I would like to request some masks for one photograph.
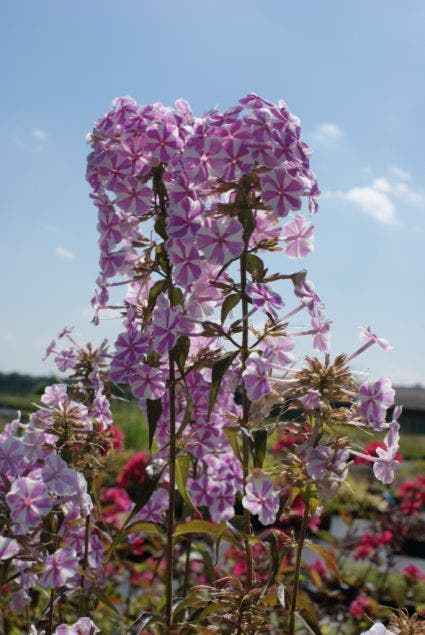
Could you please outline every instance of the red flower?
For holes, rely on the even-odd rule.
[[[128,491],[129,486],[137,486],[143,484],[147,465],[149,458],[148,453],[141,451],[132,456],[120,472],[117,479],[117,484]]]
[[[354,618],[359,620],[363,617],[364,613],[372,614],[373,610],[370,601],[366,596],[358,595],[351,603],[349,606],[349,612]]]
[[[113,449],[117,451],[121,451],[123,449],[124,445],[124,436],[121,430],[118,426],[114,425],[112,425],[111,430]]]

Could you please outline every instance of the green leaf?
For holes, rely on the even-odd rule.
[[[239,351],[234,351],[226,354],[220,358],[213,364],[212,371],[212,377],[210,397],[208,416],[210,416],[214,406],[216,400],[223,376],[239,353]]]
[[[255,255],[251,253],[246,255],[246,269],[252,276],[255,281],[260,281],[263,279],[265,272],[265,268],[262,259]]]
[[[254,440],[254,467],[262,468],[265,459],[267,446],[267,431],[264,429],[259,429],[252,432]]]
[[[156,523],[148,521],[136,521],[126,527],[125,532],[125,536],[126,536],[132,533],[139,532],[147,533],[152,535],[156,535],[160,536],[163,535]]]
[[[139,635],[142,629],[154,624],[165,626],[164,622],[160,616],[151,612],[143,611],[137,618],[133,623],[130,628],[127,632],[127,635]]]
[[[193,401],[188,391],[186,394],[186,406],[184,416],[181,424],[176,434],[176,438],[179,438],[183,431],[190,422],[192,414],[193,406]]]
[[[178,525],[174,533],[175,537],[183,536],[194,533],[199,534],[207,534],[217,539],[221,538],[236,546],[240,546],[240,542],[231,532],[224,521],[222,521],[218,524],[202,520],[194,520]]]
[[[232,309],[236,307],[239,302],[241,298],[240,293],[233,293],[235,294],[230,294],[226,296],[225,300],[223,302],[221,310],[221,323],[223,324],[227,316]]]
[[[187,455],[181,455],[176,458],[176,482],[178,490],[183,499],[192,511],[196,512],[198,511],[196,507],[193,503],[187,490],[187,480],[191,463],[191,458]]]
[[[325,561],[329,569],[335,576],[335,577],[341,581],[341,574],[339,570],[335,553],[332,547],[328,548],[322,545],[319,545],[310,541],[311,540],[306,540],[304,546],[314,552],[320,555]]]
[[[160,397],[159,399],[153,400],[147,399],[147,418],[148,422],[149,442],[149,448],[151,451],[154,436],[156,429],[157,424],[160,417],[162,413],[162,401]]]
[[[176,343],[172,350],[172,354],[173,358],[176,362],[179,369],[182,374],[184,373],[184,366],[189,352],[190,344],[190,340],[188,336],[183,335],[178,338]]]
[[[232,448],[235,454],[242,464],[242,457],[238,443],[238,439],[240,432],[240,428],[231,426],[224,426],[223,429]]]
[[[158,280],[153,286],[150,290],[149,294],[147,307],[146,311],[149,315],[153,310],[156,303],[157,297],[167,289],[167,280]]]
[[[184,298],[182,290],[179,287],[173,286],[171,293],[171,305],[174,306],[178,305],[183,303]]]
[[[319,624],[314,606],[308,594],[304,591],[301,590],[298,592],[296,608],[298,613],[302,618],[315,635],[323,635]]]

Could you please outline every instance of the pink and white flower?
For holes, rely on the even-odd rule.
[[[136,369],[130,376],[130,383],[134,394],[141,402],[145,402],[148,399],[154,400],[160,398],[163,394],[165,390],[166,374],[162,368],[148,365],[143,363],[139,365]]]
[[[46,485],[40,480],[27,477],[22,477],[13,481],[10,491],[6,496],[6,501],[10,511],[10,515],[16,526],[15,530],[17,535],[25,534],[31,529],[39,525],[42,517],[49,513],[52,507],[52,501],[49,495]]]
[[[223,218],[219,219],[207,219],[204,224],[198,232],[196,238],[197,246],[203,253],[208,262],[221,266],[239,257],[244,249],[243,230],[241,223],[235,218]]]
[[[312,223],[306,221],[302,215],[296,215],[294,219],[283,227],[283,237],[285,244],[285,251],[288,257],[299,259],[303,258],[313,251],[314,231],[314,227]]]
[[[301,196],[306,192],[306,185],[303,180],[292,177],[284,167],[278,167],[271,170],[261,177],[262,190],[262,197],[264,201],[269,204],[279,217],[286,217],[291,210],[299,210],[302,205]]]
[[[256,514],[263,525],[269,525],[275,522],[280,503],[280,498],[278,492],[274,489],[272,481],[265,475],[251,476],[246,486],[246,493],[242,500],[242,506],[252,514]]]
[[[249,400],[253,402],[259,401],[269,393],[271,389],[269,379],[270,379],[269,374],[270,367],[269,363],[265,360],[257,353],[253,353],[248,358],[245,369],[242,374],[243,379]]]

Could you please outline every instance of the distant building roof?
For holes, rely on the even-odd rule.
[[[425,388],[421,386],[414,386],[410,387],[402,386],[394,386],[396,392],[395,403],[403,406],[404,410],[418,410],[425,411]]]

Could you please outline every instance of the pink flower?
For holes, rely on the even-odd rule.
[[[279,217],[286,217],[291,210],[299,210],[302,205],[301,196],[305,193],[306,185],[302,180],[292,177],[285,168],[278,167],[265,174],[261,179],[262,187],[262,197],[265,202],[269,204]]]
[[[386,411],[394,402],[395,391],[391,388],[391,381],[387,378],[382,377],[374,382],[365,381],[359,386],[358,397],[360,405],[359,409],[360,415],[364,417],[369,425],[375,429],[381,430],[385,421]]]
[[[348,608],[350,613],[354,618],[359,620],[363,617],[364,613],[372,614],[372,606],[369,599],[366,596],[358,595],[351,603]]]
[[[99,213],[99,221],[97,227],[100,234],[99,243],[102,249],[110,250],[120,243],[123,237],[120,217],[115,212],[114,208],[112,207],[104,209]]]
[[[360,337],[367,342],[376,343],[385,351],[388,352],[394,350],[394,347],[389,344],[388,340],[380,337],[373,331],[372,331],[370,326],[364,327],[363,325],[360,329]]]
[[[283,227],[283,236],[286,244],[285,251],[288,257],[299,259],[303,258],[313,251],[313,246],[314,236],[313,231],[314,227],[312,223],[307,222],[302,215],[296,215],[294,219]]]
[[[21,465],[25,465],[24,458],[26,453],[24,444],[22,440],[13,436],[10,436],[0,443],[0,473],[5,476],[11,475],[11,476],[15,477]]]
[[[46,557],[43,573],[40,578],[40,585],[45,588],[57,588],[63,586],[72,578],[77,574],[79,567],[79,563],[76,552],[73,548],[67,547],[59,549],[54,553]]]
[[[74,351],[71,347],[71,349],[61,351],[54,359],[55,362],[60,372],[65,372],[70,369],[74,368],[76,360]]]
[[[202,275],[201,260],[198,251],[191,241],[179,239],[169,239],[166,244],[173,267],[173,273],[176,282],[184,287],[188,286],[196,280]]]
[[[396,422],[392,422],[389,431],[384,439],[384,443],[387,449],[380,448],[376,448],[377,457],[373,461],[373,471],[376,478],[385,484],[390,484],[394,479],[394,471],[399,463],[396,457],[399,450],[399,424]]]
[[[77,622],[70,626],[63,624],[57,627],[53,635],[95,635],[100,632],[100,630],[89,617],[81,617]]]
[[[117,195],[115,202],[124,212],[134,214],[142,215],[149,211],[152,198],[152,190],[144,185],[143,183],[134,177],[130,176],[117,185],[116,191]]]
[[[187,484],[191,497],[195,505],[199,506],[210,507],[214,499],[220,494],[219,489],[219,485],[211,478],[205,475],[204,475],[196,479],[189,478]]]
[[[148,352],[148,340],[144,334],[134,328],[130,328],[125,332],[119,335],[115,343],[116,356],[119,356],[134,363],[139,361],[144,354]]]
[[[54,384],[46,387],[40,401],[48,406],[53,407],[58,407],[60,403],[67,399],[67,386],[64,384]]]
[[[311,316],[316,316],[322,312],[324,305],[319,296],[316,294],[314,285],[311,281],[305,280],[301,284],[294,286],[294,294],[301,299],[302,303],[306,306]]]
[[[163,488],[155,490],[154,492],[147,502],[137,514],[134,520],[147,520],[153,522],[161,522],[164,517],[164,513],[168,507],[168,492]]]
[[[14,539],[8,538],[4,536],[0,536],[0,560],[5,560],[10,559],[17,555],[20,551],[20,547],[18,542]]]
[[[166,375],[163,369],[145,364],[140,364],[130,376],[130,382],[134,395],[144,403],[147,399],[155,400],[161,397],[165,390]]]
[[[251,401],[255,402],[261,399],[270,392],[269,373],[269,364],[257,353],[251,354],[246,363],[246,367],[242,375],[248,397]]]
[[[324,404],[321,400],[321,395],[319,391],[313,389],[309,389],[307,393],[297,401],[300,401],[304,408],[309,410],[313,410],[322,408]]]
[[[190,236],[194,236],[198,231],[201,225],[200,222],[200,218],[202,211],[202,206],[201,202],[188,197],[186,197],[180,202],[178,206],[174,207],[169,214],[167,220],[167,233],[169,237],[186,239]]]
[[[425,572],[417,567],[415,564],[411,564],[404,567],[401,572],[407,579],[410,583],[425,582]]]
[[[199,141],[192,141],[186,148],[182,157],[182,161],[186,172],[191,179],[196,183],[201,183],[208,180],[212,167],[212,162],[217,156],[221,147],[221,143],[216,139],[206,138],[205,140]]]
[[[266,475],[251,477],[246,487],[246,493],[242,500],[243,507],[252,513],[258,515],[260,522],[264,525],[269,525],[275,522],[280,503],[280,498],[278,493],[273,487],[272,482]]]
[[[196,238],[197,246],[203,253],[208,262],[221,266],[240,256],[244,248],[243,233],[243,229],[241,223],[235,218],[222,218],[220,219],[207,219],[204,224],[198,232]]]
[[[214,497],[212,502],[209,507],[210,516],[213,522],[218,523],[224,520],[226,521],[231,519],[234,515],[235,493],[234,488],[230,482],[220,482],[218,485],[218,491],[214,491]]]
[[[179,135],[178,127],[168,122],[159,122],[146,130],[145,149],[151,153],[152,157],[162,162],[168,162],[180,151],[183,146],[183,142]]]
[[[239,178],[242,174],[250,171],[254,166],[254,161],[250,153],[249,145],[245,142],[240,140],[229,140],[224,142],[218,154],[213,158],[211,158],[211,163],[215,175],[229,181],[233,181]]]
[[[169,299],[163,294],[158,296],[155,308],[153,312],[152,329],[151,335],[152,339],[152,349],[159,354],[163,354],[171,350],[175,344],[177,339],[181,332],[181,312],[180,308],[171,307]]]
[[[330,329],[332,322],[321,317],[312,318],[311,322],[313,331],[313,347],[317,350],[324,352],[328,352],[329,348]]]
[[[44,459],[44,466],[41,473],[43,483],[46,485],[49,491],[59,496],[76,494],[78,486],[76,479],[76,472],[68,467],[67,464],[56,452],[52,452]]]
[[[268,362],[281,365],[283,367],[287,366],[295,361],[295,357],[289,353],[295,346],[295,339],[289,336],[280,336],[278,337],[274,337],[266,338],[260,343],[260,347],[263,351],[263,356]]]
[[[267,313],[271,315],[273,319],[277,319],[277,309],[282,308],[285,304],[279,294],[273,291],[265,284],[255,282],[253,283],[248,283],[246,287],[247,293],[250,297],[254,306],[262,309]]]
[[[32,528],[37,526],[41,521],[41,517],[45,515],[51,510],[52,504],[46,485],[40,481],[27,477],[21,477],[14,481],[10,490],[6,497],[6,501],[10,511],[10,515],[16,526],[15,530],[17,535],[25,534]]]

